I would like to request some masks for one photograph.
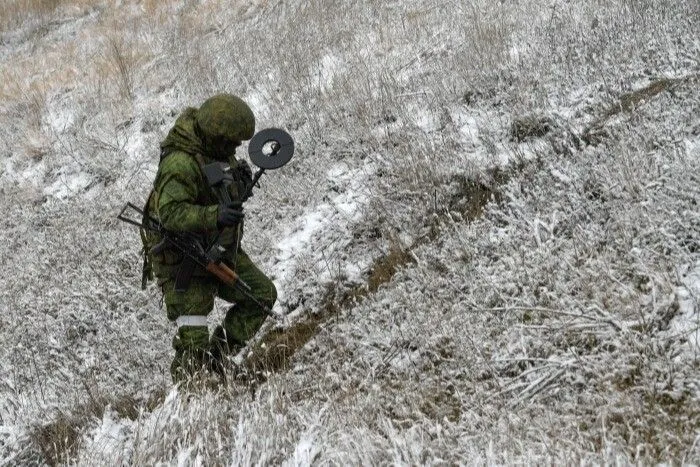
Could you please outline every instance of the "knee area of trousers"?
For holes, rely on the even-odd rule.
[[[272,308],[275,303],[277,299],[277,292],[276,288],[271,281],[268,285],[259,288],[252,293],[256,300],[257,300],[267,307]],[[243,299],[241,303],[245,303],[245,308],[251,308],[255,306],[251,300],[247,300]]]
[[[209,342],[209,334],[208,327],[204,326],[181,326],[178,330],[177,334],[173,340],[173,347],[177,350],[199,350],[208,348]]]

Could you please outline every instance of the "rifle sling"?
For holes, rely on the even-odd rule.
[[[153,270],[152,263],[149,257],[149,253],[146,249],[147,242],[146,239],[146,232],[144,227],[140,227],[139,231],[141,238],[143,247],[142,254],[143,256],[141,290],[145,290],[149,281],[153,279]],[[151,199],[153,195],[152,189],[143,208],[143,212],[141,226],[146,226],[149,218],[149,214],[148,210]]]

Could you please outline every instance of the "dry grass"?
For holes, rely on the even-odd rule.
[[[35,427],[31,436],[33,441],[43,455],[43,459],[47,464],[52,466],[69,464],[73,460],[80,447],[81,438],[86,430],[96,420],[101,420],[108,409],[114,411],[120,418],[130,420],[137,420],[144,414],[152,411],[163,403],[166,395],[164,388],[160,388],[151,393],[146,400],[138,400],[130,395],[112,396],[100,393],[86,384],[85,387],[87,396],[84,403],[75,405],[70,413],[59,412],[53,416],[51,421],[42,425]]]
[[[472,222],[481,217],[487,204],[500,201],[499,187],[509,179],[509,172],[498,169],[489,172],[490,185],[464,178],[458,178],[458,188],[450,201],[448,209],[442,216],[435,219],[435,227],[428,235],[406,249],[395,239],[391,240],[388,252],[376,258],[370,267],[364,284],[357,285],[349,289],[343,288],[334,283],[328,284],[320,309],[286,328],[274,329],[266,334],[262,338],[252,349],[245,362],[247,376],[241,375],[246,379],[251,378],[258,381],[264,381],[270,373],[287,371],[290,367],[292,357],[317,335],[322,324],[335,316],[356,306],[364,300],[373,296],[381,287],[389,284],[396,273],[402,269],[415,263],[414,250],[436,239],[440,233],[439,224],[449,218],[450,212],[460,213],[465,221]]]
[[[22,25],[29,20],[36,21],[37,17],[43,23],[50,19],[62,0],[4,0],[0,6],[0,33],[14,29]]]
[[[611,118],[621,113],[630,113],[647,103],[659,94],[665,91],[672,91],[674,87],[684,85],[695,83],[699,82],[699,75],[694,75],[683,78],[673,79],[661,79],[655,80],[648,85],[640,89],[620,95],[615,103],[603,111],[601,116],[593,121],[583,132],[581,137],[586,143],[591,144],[599,143],[606,136],[605,125]]]
[[[40,35],[45,34],[51,22],[61,18],[62,13],[74,14],[86,12],[96,7],[105,7],[115,11],[115,16],[120,16],[119,9],[109,0],[4,0],[0,6],[0,34],[26,26],[29,21],[37,26],[36,32]],[[156,0],[128,0],[120,3],[121,9],[125,9],[130,6],[136,6],[143,12],[144,16],[152,18],[161,11],[164,2]]]
[[[513,141],[520,143],[529,139],[538,138],[545,136],[552,130],[553,122],[550,117],[535,116],[531,115],[514,119],[511,125],[510,134]]]
[[[51,466],[64,465],[68,464],[75,454],[79,446],[80,441],[82,424],[64,414],[59,414],[57,418],[52,422],[36,429],[33,438],[34,443],[39,447],[46,463]]]

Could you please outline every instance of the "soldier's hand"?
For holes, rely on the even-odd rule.
[[[227,205],[220,205],[218,209],[217,224],[218,228],[234,226],[244,219],[244,213],[240,202],[235,202]]]
[[[252,170],[249,164],[244,160],[239,160],[236,166],[236,170],[237,170],[241,179],[247,183],[252,181]]]

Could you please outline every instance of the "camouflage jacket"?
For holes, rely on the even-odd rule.
[[[162,154],[154,185],[145,208],[146,213],[158,220],[168,230],[179,232],[188,232],[198,234],[206,246],[217,240],[220,244],[230,250],[240,239],[242,232],[242,224],[237,228],[226,228],[221,231],[217,230],[217,221],[219,201],[216,195],[209,185],[202,171],[202,166],[214,161],[201,154],[202,146],[192,129],[193,109],[187,109],[178,119],[165,141],[161,144]],[[143,231],[144,248],[148,265],[144,267],[144,274],[150,277],[154,274],[160,281],[174,276],[183,258],[176,249],[167,249],[157,255],[148,252],[162,240],[159,235],[151,231]],[[239,199],[237,185],[231,184],[230,193],[233,200]],[[233,154],[228,162],[233,169],[239,163]],[[203,276],[209,274],[202,268],[197,268],[193,274]]]

